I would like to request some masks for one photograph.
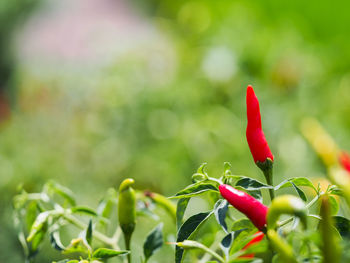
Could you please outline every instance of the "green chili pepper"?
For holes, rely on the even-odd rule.
[[[321,205],[320,214],[322,218],[320,222],[320,226],[323,243],[322,249],[323,255],[323,262],[326,263],[326,262],[339,263],[340,259],[341,250],[339,245],[340,241],[337,235],[334,233],[331,213],[331,209],[329,201],[329,196],[324,194],[321,198]]]
[[[281,258],[282,260],[283,258],[284,263],[297,263],[297,260],[295,259],[292,247],[281,238],[274,229],[271,229],[267,231],[267,236],[272,246],[277,252]]]
[[[136,195],[134,189],[130,186],[134,184],[134,180],[129,178],[124,180],[120,185],[119,190],[118,211],[118,215],[119,223],[124,235],[126,249],[130,251],[130,243],[132,234],[135,228],[136,222]],[[131,257],[129,252],[128,257],[128,261],[131,262]]]
[[[307,216],[308,212],[305,203],[299,198],[295,196],[289,195],[284,195],[278,197],[273,200],[269,208],[267,216],[267,225],[268,229],[274,229],[277,225],[278,220],[281,215],[283,214],[287,214],[294,215],[300,218],[301,222],[306,229],[307,223]]]
[[[268,210],[267,219],[267,226],[268,230],[267,232],[267,236],[272,246],[283,260],[287,263],[296,263],[297,261],[294,256],[293,250],[291,246],[280,237],[275,230],[277,226],[278,221],[279,217],[283,214],[287,214],[294,215],[299,217],[305,229],[307,225],[307,209],[304,202],[300,198],[290,195],[284,195],[278,197],[273,200]]]

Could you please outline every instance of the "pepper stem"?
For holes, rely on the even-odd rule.
[[[268,158],[263,162],[257,161],[256,164],[262,171],[265,177],[266,181],[268,185],[273,187],[273,161],[269,158]],[[269,191],[271,201],[275,198],[274,189],[270,188]]]
[[[124,234],[125,243],[125,247],[127,251],[128,250],[130,251],[131,235],[132,234]],[[131,263],[131,253],[130,253],[128,254],[127,255],[128,263]]]

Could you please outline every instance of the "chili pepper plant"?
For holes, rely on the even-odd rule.
[[[329,183],[324,189],[320,184],[315,185],[309,178],[295,177],[275,183],[273,172],[274,162],[278,160],[271,152],[262,128],[259,102],[252,87],[248,85],[246,98],[247,110],[247,121],[246,138],[255,164],[265,177],[265,182],[241,175],[236,175],[229,163],[225,163],[221,176],[209,176],[205,168],[207,164],[202,164],[192,176],[192,184],[168,198],[158,193],[134,189],[134,179],[128,178],[121,182],[118,192],[113,186],[102,198],[96,209],[84,206],[77,205],[73,194],[69,189],[54,182],[48,182],[40,193],[28,193],[24,190],[14,198],[15,222],[27,262],[35,262],[37,253],[45,253],[45,240],[49,241],[53,250],[58,250],[63,256],[59,259],[52,259],[53,262],[151,262],[155,257],[155,262],[223,262],[283,262],[287,263],[308,262],[350,262],[350,223],[349,219],[350,191],[350,158],[346,152],[338,149],[334,141],[316,120],[310,119],[302,121],[302,133],[323,162]],[[191,210],[187,208],[190,202],[199,198],[205,201],[209,210],[193,214]],[[133,241],[133,237],[140,229],[149,231],[148,235],[144,235],[143,249]],[[172,248],[173,253],[159,259],[152,255],[166,246]],[[148,216],[154,221],[155,228],[141,222]],[[163,223],[171,224],[167,233],[163,233]],[[162,209],[164,213],[157,216]]]

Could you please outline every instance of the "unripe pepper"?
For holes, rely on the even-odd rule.
[[[259,201],[253,197],[246,193],[238,190],[229,185],[223,184],[219,186],[220,194],[233,206],[242,213],[246,215],[251,221],[260,231],[265,229],[266,223],[266,218],[268,207],[263,204]]]
[[[323,255],[323,262],[339,263],[341,258],[340,241],[334,230],[333,221],[331,213],[331,209],[328,195],[323,195],[321,198],[321,205],[320,214],[322,218],[320,222],[320,226],[323,243],[322,249]]]
[[[132,234],[135,228],[136,220],[136,195],[134,189],[130,186],[134,184],[134,180],[129,178],[124,180],[120,185],[119,189],[118,206],[118,217],[120,226],[123,232],[125,241],[126,249],[130,251],[130,243]],[[131,261],[129,253],[128,255],[129,262]]]
[[[259,162],[264,163],[268,158],[273,161],[274,157],[269,147],[262,129],[259,102],[251,85],[247,87],[246,99],[247,109],[247,116],[248,122],[246,131],[246,135],[249,147],[255,162]]]
[[[340,153],[339,157],[339,161],[342,166],[346,171],[350,172],[350,155],[346,152],[344,151]]]
[[[282,239],[274,229],[269,229],[267,232],[267,236],[273,248],[277,251],[279,255],[281,260],[285,263],[298,263],[296,259],[295,258],[293,250],[291,246]]]
[[[295,196],[291,195],[282,195],[284,196],[279,196],[274,199],[270,205],[267,217],[267,225],[268,229],[274,229],[277,225],[279,217],[283,214],[295,215],[299,218],[305,228],[307,224],[307,216],[308,212],[305,203],[299,198]]]
[[[297,216],[300,220],[305,228],[307,224],[307,214],[308,212],[305,203],[299,198],[295,196],[289,195],[283,195],[275,198],[270,205],[267,217],[267,226],[268,230],[267,232],[267,236],[272,246],[278,253],[282,260],[287,263],[298,263],[294,255],[293,248],[284,240],[279,236],[275,229],[277,226],[279,217],[283,214],[287,214]]]
[[[338,164],[338,160],[337,160],[339,152],[337,145],[333,139],[316,119],[307,118],[302,121],[301,126],[301,130],[304,136],[318,155],[328,169],[329,168]]]

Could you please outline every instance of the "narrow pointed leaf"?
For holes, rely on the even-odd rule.
[[[212,213],[211,211],[209,212],[201,213],[194,215],[187,219],[184,223],[180,228],[177,235],[177,242],[181,242],[189,238],[194,234],[201,224],[207,220],[210,216]],[[182,262],[183,257],[184,249],[177,246],[176,247],[175,258],[175,262],[178,263]]]
[[[205,192],[210,191],[214,191],[218,192],[218,191],[217,187],[212,184],[208,183],[199,182],[194,184],[193,184],[184,189],[179,192],[174,196],[170,197],[171,198],[187,198],[199,195]]]
[[[152,230],[148,235],[145,242],[144,241],[143,249],[146,262],[155,252],[157,250],[163,245],[163,232],[162,234],[163,223],[160,223],[157,227]]]
[[[88,207],[82,206],[75,206],[77,207],[72,207],[71,209],[72,213],[79,213],[86,214],[92,216],[97,216],[97,213],[92,209]]]
[[[105,248],[97,248],[99,249],[95,250],[92,256],[93,258],[100,259],[106,259],[111,258],[117,256],[125,255],[130,253],[130,252],[125,250],[119,251],[111,249]]]
[[[183,219],[187,206],[189,202],[190,198],[182,198],[184,199],[179,199],[177,203],[176,214],[176,222],[177,228],[178,230],[183,223]]]

